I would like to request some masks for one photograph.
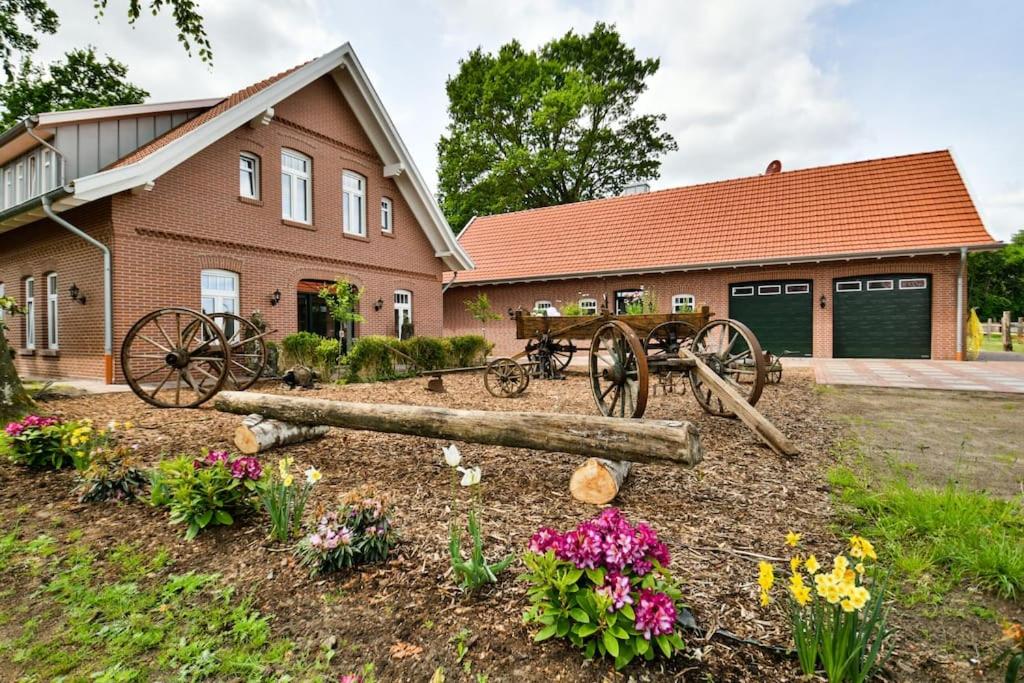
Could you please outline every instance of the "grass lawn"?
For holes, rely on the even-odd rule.
[[[1002,341],[1002,336],[997,334],[983,335],[981,349],[982,351],[1003,352]],[[1013,351],[1017,353],[1024,353],[1024,344],[1017,337],[1012,338],[1013,346]]]

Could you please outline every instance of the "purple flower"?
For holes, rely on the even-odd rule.
[[[223,450],[215,450],[208,453],[206,457],[206,462],[209,464],[213,464],[220,462],[228,463],[229,459],[228,451]]]
[[[12,437],[16,437],[20,435],[25,429],[24,425],[18,422],[13,422],[6,425],[5,431],[8,435]]]
[[[631,584],[629,578],[620,574],[608,574],[605,579],[605,584],[596,590],[612,599],[613,605],[609,608],[609,612],[617,610],[626,604],[633,604],[633,600],[630,594],[631,588]]]
[[[308,538],[309,544],[313,547],[319,547],[322,543],[322,539],[319,533],[314,533]]]
[[[545,553],[549,549],[557,548],[562,540],[562,535],[554,529],[547,527],[542,527],[532,536],[529,545],[529,551],[534,553],[541,554]]]
[[[676,616],[676,609],[670,597],[663,593],[655,592],[649,589],[643,589],[635,609],[635,629],[642,633],[645,639],[650,640],[652,636],[667,635],[673,633]]]

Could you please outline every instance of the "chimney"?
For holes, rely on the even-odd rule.
[[[772,160],[768,165],[764,175],[770,175],[780,173],[782,169],[781,161],[777,160]]]
[[[646,183],[638,183],[624,187],[619,196],[622,196],[649,193],[650,191],[650,185]]]

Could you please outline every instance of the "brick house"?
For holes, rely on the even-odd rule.
[[[337,334],[315,294],[321,285],[342,276],[365,290],[359,312],[367,319],[348,331],[348,335],[395,334],[399,320],[412,320],[418,335],[442,333],[442,274],[473,265],[454,237],[349,44],[224,98],[35,114],[0,136],[0,290],[30,309],[12,322],[9,337],[20,373],[30,376],[120,378],[116,358],[121,341],[133,322],[156,307],[177,306],[247,315],[259,309],[280,336],[303,328],[326,335]]]
[[[708,303],[716,317],[733,317],[750,325],[766,348],[782,356],[962,359],[966,295],[966,253],[1000,247],[987,232],[949,151],[934,152],[784,172],[775,161],[764,175],[653,192],[639,192],[618,197],[473,219],[460,235],[460,243],[476,264],[475,270],[449,275],[444,304],[446,334],[481,330],[465,309],[465,302],[483,291],[499,312],[576,303],[592,313],[604,305],[618,312],[643,289],[653,296],[661,313]],[[510,320],[488,323],[486,332],[500,355],[522,351]]]

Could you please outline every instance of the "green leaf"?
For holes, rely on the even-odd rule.
[[[598,630],[598,626],[595,624],[590,623],[586,624],[581,624],[574,627],[574,629],[577,635],[584,638],[590,636]]]
[[[200,528],[195,524],[190,524],[186,532],[185,539],[186,541],[190,541],[194,539],[198,535]]]
[[[665,656],[670,658],[672,655],[672,647],[670,643],[666,637],[662,635],[658,635],[653,638]]]
[[[569,632],[571,625],[569,620],[565,618],[560,618],[556,625],[557,629],[557,633],[559,637],[565,637]]]
[[[619,644],[617,639],[608,631],[604,631],[602,635],[602,642],[608,653],[615,657],[617,657],[619,653]]]
[[[621,614],[627,618],[632,622],[635,621],[635,613],[631,605],[625,603],[620,610]]]
[[[557,629],[556,625],[553,624],[546,627],[537,633],[534,637],[534,641],[537,642],[543,641],[550,638],[555,635]]]
[[[213,510],[206,510],[195,518],[195,523],[201,528],[205,528],[210,522],[213,517]]]
[[[586,611],[578,607],[571,609],[570,611],[570,615],[575,621],[583,623],[589,623],[590,618]]]
[[[233,525],[233,519],[227,511],[223,510],[217,510],[214,517],[217,523],[221,525]]]
[[[620,626],[612,626],[607,630],[615,637],[620,640],[626,640],[630,637],[628,633]]]
[[[650,642],[642,637],[636,639],[635,643],[635,647],[637,654],[644,655],[649,651],[650,647]]]
[[[586,574],[588,578],[594,585],[599,586],[604,585],[605,571],[603,568],[594,568],[592,569],[587,569]]]

